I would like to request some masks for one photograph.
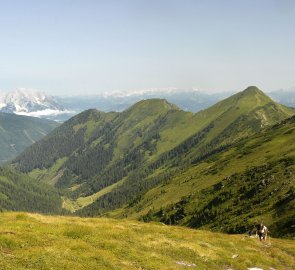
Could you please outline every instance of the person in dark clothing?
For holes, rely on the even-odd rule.
[[[269,232],[266,226],[261,222],[257,227],[257,229],[256,233],[258,236],[260,241],[266,241],[268,233]]]

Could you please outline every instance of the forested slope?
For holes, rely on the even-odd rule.
[[[178,144],[184,139],[174,133],[181,132],[180,128],[184,130],[189,137],[197,127],[189,124],[195,116],[191,113],[182,111],[164,100],[147,100],[138,103],[122,113],[105,113],[94,110],[89,110],[71,119],[53,132],[43,140],[31,146],[15,160],[16,167],[24,172],[29,172],[37,178],[49,182],[53,179],[56,187],[63,188],[75,188],[70,196],[76,197],[89,195],[121,180],[139,168],[143,163],[156,158],[162,152]],[[173,133],[168,140],[161,140],[160,135],[162,131],[161,136],[167,137],[169,132]]]
[[[29,146],[42,138],[61,124],[53,121],[31,117],[21,116],[12,114],[0,113],[0,163],[3,163],[14,158]]]
[[[23,211],[58,214],[65,212],[62,208],[62,202],[60,197],[57,191],[52,187],[46,184],[37,181],[24,174],[17,172],[11,168],[5,167],[0,167],[0,208],[3,212],[3,210]]]
[[[155,220],[170,224],[179,224],[199,228],[208,228],[215,230],[233,233],[240,233],[252,229],[254,225],[262,221],[268,225],[273,236],[285,236],[294,237],[295,231],[295,116],[237,143],[230,148],[209,156],[204,160],[177,174],[168,182],[158,186],[139,197],[137,201],[124,207],[119,211],[110,213],[114,216],[126,216],[140,218],[146,221]]]

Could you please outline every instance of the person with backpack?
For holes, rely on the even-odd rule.
[[[266,241],[268,233],[269,232],[266,226],[261,222],[257,227],[257,231],[256,232],[258,236],[260,241],[264,240],[265,241]]]

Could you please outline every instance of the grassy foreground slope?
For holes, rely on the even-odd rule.
[[[295,242],[290,240],[272,239],[262,244],[258,240],[241,235],[227,235],[178,227],[166,226],[162,224],[147,224],[129,220],[120,220],[89,218],[47,216],[25,213],[0,213],[0,261],[1,269],[103,269],[199,269],[220,269],[245,270],[249,268],[259,267],[265,270],[274,269],[278,270],[282,269],[287,270],[295,269]]]

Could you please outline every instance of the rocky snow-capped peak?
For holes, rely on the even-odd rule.
[[[48,96],[44,93],[33,90],[21,88],[10,92],[0,93],[0,110],[1,112],[32,116],[41,116],[54,114],[65,113],[65,108],[61,105],[52,97]]]

